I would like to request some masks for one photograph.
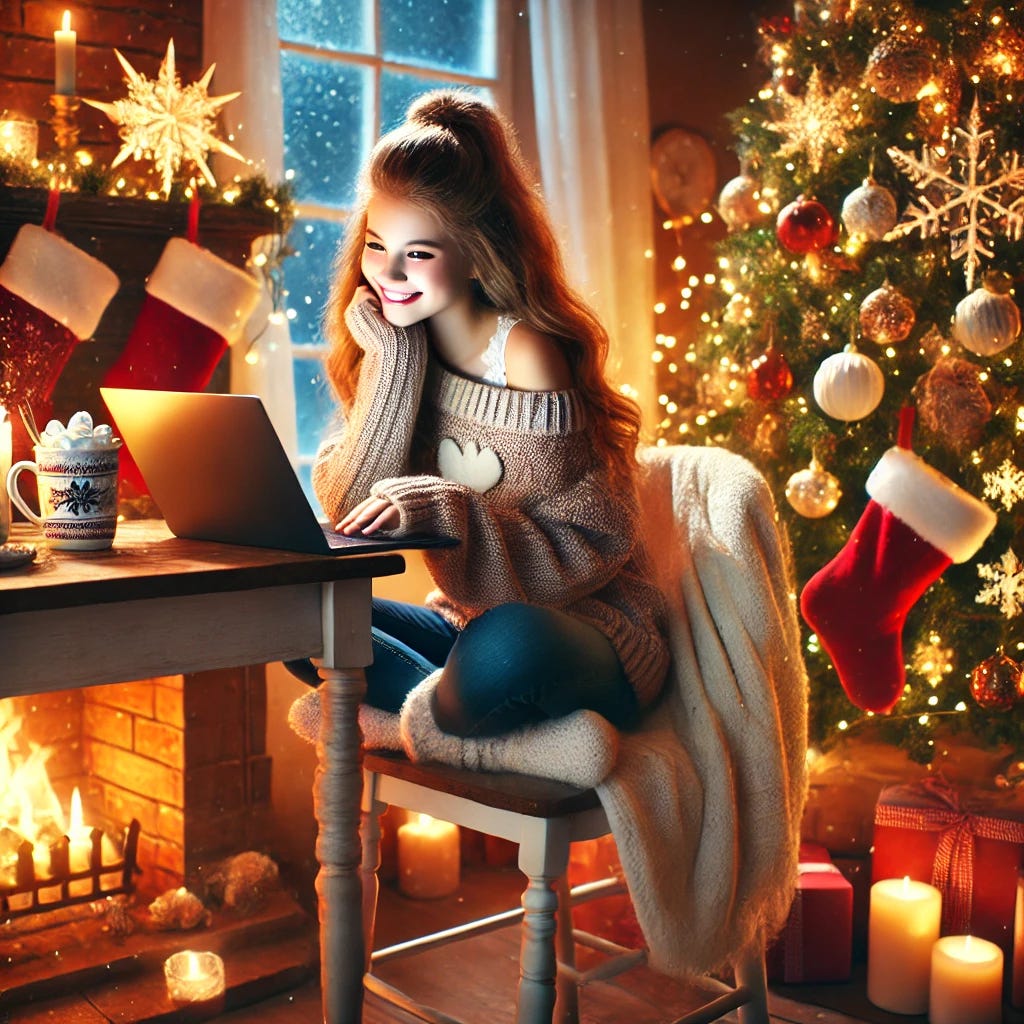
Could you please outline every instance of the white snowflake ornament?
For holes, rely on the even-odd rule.
[[[997,469],[983,474],[985,485],[983,495],[987,498],[991,498],[1000,502],[1006,511],[1010,511],[1018,501],[1024,499],[1024,472],[1008,459],[1004,459]]]
[[[978,575],[984,580],[988,581],[988,585],[982,588],[976,596],[976,603],[998,606],[1001,613],[1007,618],[1016,617],[1024,608],[1024,567],[1012,549],[1008,549],[997,563],[982,564],[977,567]]]
[[[86,99],[86,103],[102,111],[120,127],[121,149],[110,165],[112,170],[130,158],[151,160],[160,175],[165,199],[169,194],[174,177],[184,161],[194,163],[210,187],[217,184],[204,157],[212,150],[245,162],[244,157],[214,135],[215,119],[221,107],[239,96],[239,91],[211,98],[207,91],[216,65],[212,64],[198,82],[182,87],[175,65],[174,44],[171,38],[156,80],[148,79],[136,71],[118,50],[113,51],[125,72],[128,89],[127,98],[108,103]]]
[[[924,146],[920,158],[891,146],[887,151],[897,168],[913,181],[920,194],[905,212],[903,220],[884,237],[889,241],[919,229],[921,237],[936,236],[943,227],[949,230],[952,259],[965,258],[965,278],[968,293],[973,290],[975,274],[983,257],[991,258],[993,254],[989,240],[1000,225],[1009,240],[1019,241],[1024,233],[1024,169],[1016,152],[999,157],[992,145],[993,131],[982,129],[977,97],[969,116],[967,129],[956,127],[953,152],[948,155]],[[931,188],[940,193],[937,206],[925,192]]]

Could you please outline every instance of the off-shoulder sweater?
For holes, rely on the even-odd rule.
[[[426,601],[459,629],[489,608],[508,602],[525,602],[558,609],[594,625],[609,638],[642,706],[649,704],[661,689],[668,665],[664,602],[652,579],[647,552],[636,528],[639,518],[635,495],[615,493],[607,471],[589,444],[584,406],[576,389],[534,393],[490,385],[452,374],[431,355],[423,327],[395,328],[365,303],[349,312],[349,325],[364,351],[357,389],[346,423],[322,445],[313,467],[313,486],[326,514],[334,521],[369,495],[387,498],[399,511],[400,523],[393,536],[428,532],[458,539],[458,546],[425,551],[425,562],[437,588]]]

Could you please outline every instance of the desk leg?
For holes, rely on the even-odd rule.
[[[362,669],[335,669],[321,665],[321,733],[317,748],[318,762],[314,787],[314,808],[318,824],[317,855],[320,866],[316,881],[320,923],[321,980],[324,1024],[358,1024],[362,1018],[364,964],[366,960],[362,922],[361,845],[359,833],[362,775],[361,737],[358,725],[358,708],[367,687]]]

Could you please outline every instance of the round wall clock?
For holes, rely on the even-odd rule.
[[[708,142],[696,132],[675,125],[659,131],[654,137],[651,146],[651,176],[654,195],[662,211],[673,220],[694,219],[709,207],[715,192],[717,178],[714,154]]]

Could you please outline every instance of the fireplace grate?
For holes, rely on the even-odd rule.
[[[103,832],[99,829],[92,829],[88,867],[72,870],[70,841],[66,835],[50,848],[50,873],[44,878],[37,877],[34,856],[34,845],[26,840],[18,849],[14,885],[0,883],[0,922],[31,914],[37,914],[92,901],[98,898],[134,892],[134,877],[139,873],[137,858],[140,823],[133,819],[127,829],[123,853],[120,859],[103,864],[102,853]]]

